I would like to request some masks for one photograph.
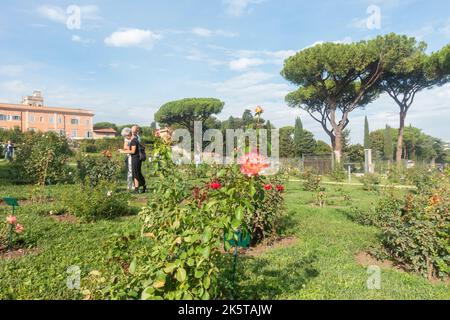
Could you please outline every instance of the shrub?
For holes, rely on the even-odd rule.
[[[322,189],[317,192],[316,193],[314,197],[314,204],[319,207],[325,207],[326,205],[326,199],[327,193],[326,195],[325,189]]]
[[[82,185],[63,195],[62,203],[69,213],[86,221],[91,221],[104,218],[112,218],[130,213],[129,202],[129,194],[127,193],[117,191],[118,189],[117,185],[109,182],[101,181],[94,187]]]
[[[363,184],[363,190],[369,191],[373,191],[377,189],[376,188],[380,183],[380,179],[378,175],[377,174],[365,173],[363,177],[360,178],[360,180]]]
[[[13,163],[13,167],[20,179],[26,182],[44,185],[47,183],[52,183],[65,182],[70,180],[69,169],[67,165],[67,161],[71,153],[68,143],[66,138],[50,131],[49,133],[35,133],[25,136],[24,142],[18,145]]]
[[[434,179],[434,186],[417,195],[409,194],[401,201],[392,196],[382,199],[376,210],[379,220],[377,224],[381,226],[382,234],[381,239],[383,246],[383,253],[388,256],[407,269],[420,273],[430,278],[443,276],[450,273],[450,258],[449,249],[450,233],[449,196],[450,192],[448,176],[442,175]]]
[[[331,179],[331,180],[339,182],[344,181],[346,177],[346,172],[341,165],[336,165],[329,175]]]
[[[439,176],[439,174],[437,171],[420,169],[418,168],[413,168],[408,171],[408,181],[417,187],[418,193],[429,192],[432,190],[435,183]]]
[[[303,184],[303,187],[305,191],[310,191],[314,192],[319,191],[320,187],[321,178],[320,176],[315,174],[310,171],[305,171],[303,174],[303,179],[306,180]]]
[[[142,235],[151,241],[151,245],[143,246],[131,261],[123,281],[111,290],[109,294],[112,298],[173,299],[207,299],[220,297],[218,278],[219,278],[223,246],[227,252],[231,247],[231,240],[238,241],[238,232],[245,234],[251,233],[254,241],[260,241],[266,236],[272,233],[276,224],[276,220],[282,213],[284,187],[277,178],[268,178],[258,175],[266,165],[258,154],[247,155],[242,166],[231,166],[219,169],[212,176],[212,180],[190,192],[184,175],[175,170],[164,145],[156,143],[154,153],[152,167],[158,169],[159,180],[150,191],[149,205],[139,213],[143,223]],[[125,258],[119,255],[118,259]]]
[[[116,180],[120,175],[122,167],[117,160],[113,159],[111,152],[105,151],[100,155],[83,155],[77,162],[78,169],[80,180],[88,183],[91,187],[95,187],[100,181],[108,181],[112,182]]]

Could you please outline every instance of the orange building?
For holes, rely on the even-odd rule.
[[[93,139],[93,120],[94,114],[90,111],[82,109],[58,108],[44,106],[43,97],[39,91],[35,91],[32,96],[23,97],[22,104],[4,104],[0,103],[0,129],[10,129],[19,128],[22,132],[31,131],[38,131],[47,132],[51,131],[59,133],[71,139]]]

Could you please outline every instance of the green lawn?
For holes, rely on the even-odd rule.
[[[326,186],[330,202],[328,207],[322,208],[314,207],[311,203],[313,197],[312,193],[302,191],[300,182],[290,182],[287,187],[287,217],[285,235],[295,237],[296,241],[286,246],[269,247],[256,256],[239,256],[236,298],[251,299],[450,299],[450,285],[442,283],[432,283],[422,277],[390,269],[383,269],[381,274],[382,290],[370,290],[366,289],[367,268],[359,265],[355,258],[356,254],[377,244],[377,229],[360,225],[352,221],[347,214],[349,205],[368,208],[377,200],[377,194],[364,192],[360,186]],[[105,243],[113,234],[138,233],[140,226],[137,216],[132,216],[83,224],[57,221],[53,217],[31,214],[25,205],[18,211],[18,217],[26,228],[28,245],[36,250],[19,259],[9,260],[0,259],[0,299],[79,299],[83,297],[77,290],[70,290],[66,288],[67,268],[74,265],[79,266],[84,278],[92,269],[106,273],[111,267],[105,259]],[[6,184],[5,166],[0,161],[0,197],[13,195],[25,199],[30,191],[31,186],[11,186]],[[0,217],[2,221],[8,212],[6,207],[0,205]],[[138,208],[146,200],[141,197],[132,202]],[[62,187],[52,186],[49,191],[56,195]],[[350,195],[350,201],[342,199],[344,194]]]

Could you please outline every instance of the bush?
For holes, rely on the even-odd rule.
[[[284,187],[277,178],[267,178],[257,174],[266,166],[257,154],[248,155],[242,166],[229,166],[218,170],[212,174],[212,180],[191,190],[186,183],[185,175],[173,169],[173,164],[170,158],[169,150],[162,141],[156,142],[152,158],[152,167],[160,178],[150,191],[149,205],[139,213],[143,223],[142,236],[152,242],[148,246],[144,246],[133,257],[122,280],[107,293],[108,297],[130,299],[208,299],[220,297],[219,286],[220,267],[223,263],[223,246],[228,252],[232,245],[231,241],[237,241],[240,233],[244,236],[251,234],[254,242],[260,241],[275,231],[277,218],[282,215]],[[93,280],[91,286],[95,292],[99,292],[98,283]],[[128,258],[116,254],[116,259],[123,260]]]
[[[321,178],[320,176],[315,174],[310,171],[305,171],[303,174],[303,179],[306,180],[303,184],[303,187],[305,191],[309,191],[316,192],[320,190],[320,186]]]
[[[112,154],[108,151],[104,151],[101,155],[83,155],[77,162],[78,169],[80,180],[88,183],[91,187],[95,187],[99,182],[103,180],[112,182],[119,178],[122,168],[121,164],[116,160],[112,158]]]
[[[334,169],[330,172],[329,176],[333,181],[340,182],[344,181],[346,177],[346,172],[343,168],[343,167],[339,165],[335,165]]]
[[[101,181],[94,187],[82,185],[62,196],[62,203],[69,213],[86,221],[92,221],[104,218],[113,218],[130,213],[129,202],[129,194],[127,193],[117,191],[118,189],[117,185],[109,182]]]
[[[380,179],[378,175],[377,174],[365,173],[363,177],[360,178],[360,180],[363,184],[363,190],[369,191],[373,191],[377,189],[376,188],[380,183]]]
[[[449,249],[450,233],[449,196],[450,192],[448,176],[442,175],[434,179],[433,187],[429,188],[424,192],[417,195],[408,194],[402,201],[392,196],[382,199],[376,210],[378,220],[377,224],[381,226],[382,234],[381,239],[383,246],[383,253],[407,269],[423,274],[429,278],[442,277],[450,273],[450,258]]]
[[[67,164],[68,159],[72,153],[70,149],[66,138],[50,131],[49,133],[35,133],[26,135],[23,143],[16,146],[15,158],[13,162],[13,167],[19,178],[24,182],[33,183],[43,185],[49,183],[53,184],[61,182],[66,182],[71,180],[70,174],[70,170]]]

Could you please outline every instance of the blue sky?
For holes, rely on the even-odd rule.
[[[283,60],[297,51],[323,41],[347,42],[371,38],[379,34],[394,32],[412,35],[428,43],[430,52],[436,50],[450,42],[450,2],[446,0],[313,0],[147,0],[113,1],[109,0],[67,1],[3,0],[0,15],[0,101],[15,103],[35,89],[42,90],[48,106],[82,107],[96,111],[96,120],[149,125],[157,109],[165,102],[186,97],[218,97],[227,103],[220,118],[225,119],[231,115],[240,116],[244,109],[262,105],[266,111],[265,116],[277,126],[292,125],[296,116],[301,115],[305,126],[319,138],[328,141],[318,124],[302,111],[288,108],[284,102],[284,96],[294,88],[280,76]],[[406,121],[422,128],[428,133],[446,140],[450,140],[448,121],[450,117],[450,85],[420,93]],[[355,111],[350,117],[353,142],[361,142],[363,134],[363,117],[368,116],[373,130],[387,125],[398,126],[398,107],[387,97],[382,97],[364,110]],[[367,28],[368,8],[374,5],[380,10],[381,27],[372,29]],[[80,28],[67,27],[67,21],[71,14],[66,12],[70,5],[79,6],[81,13]]]

